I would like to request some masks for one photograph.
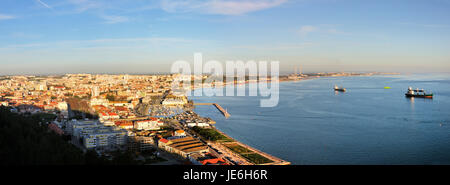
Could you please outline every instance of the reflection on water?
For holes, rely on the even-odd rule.
[[[336,95],[343,94],[346,92],[334,91],[335,96]]]
[[[415,98],[413,97],[410,98],[406,97],[407,100],[408,98],[411,104],[411,110],[414,111],[414,104]]]

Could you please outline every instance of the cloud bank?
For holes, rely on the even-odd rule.
[[[171,13],[196,13],[207,14],[230,15],[240,15],[252,12],[266,9],[278,6],[288,1],[286,0],[205,0],[161,0],[161,8],[165,11]]]
[[[16,17],[10,15],[0,14],[0,20],[4,20],[13,19]]]

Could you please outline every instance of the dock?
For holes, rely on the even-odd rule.
[[[223,115],[227,118],[231,116],[227,111],[227,110],[222,108],[219,104],[214,103],[213,105],[221,112],[222,112]]]
[[[213,105],[227,118],[229,118],[231,116],[226,109],[225,109],[218,104],[216,103],[194,103],[194,105]]]
[[[194,105],[213,105],[215,103],[194,103]]]

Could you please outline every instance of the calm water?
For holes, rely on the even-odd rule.
[[[269,108],[259,108],[259,102],[262,97],[192,97],[195,102],[214,102],[218,103],[228,110],[232,116],[227,120],[213,106],[197,106],[196,110],[200,115],[210,117],[217,121],[216,127],[238,140],[242,142],[296,164],[450,164],[450,75],[395,75],[393,76],[349,77],[325,78],[293,82],[286,82],[280,83],[280,101],[277,107]],[[432,91],[435,95],[435,99],[408,99],[403,96],[409,86],[422,88]],[[348,92],[335,94],[332,88],[334,84],[346,87]],[[383,89],[388,85],[393,89]]]

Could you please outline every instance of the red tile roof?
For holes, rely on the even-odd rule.
[[[168,141],[169,140],[163,138],[158,141],[160,141],[164,143],[167,143]]]
[[[116,121],[113,123],[117,126],[131,126],[134,124],[130,121]]]
[[[115,106],[115,110],[120,111],[128,111],[128,109],[122,106]]]
[[[117,114],[113,112],[109,112],[109,114],[108,112],[109,116],[117,116]]]
[[[219,158],[216,158],[212,159],[207,159],[199,162],[202,163],[203,165],[210,164],[216,164],[220,162],[221,163],[225,163],[225,161],[223,159]]]
[[[119,126],[123,127],[128,126],[133,126],[133,123],[131,122],[123,122],[122,124],[121,122]]]

